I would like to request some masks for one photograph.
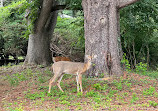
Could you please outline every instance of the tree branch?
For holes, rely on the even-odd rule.
[[[41,32],[44,28],[47,21],[51,12],[51,9],[54,2],[55,4],[54,0],[43,0],[42,8],[40,14],[40,15],[37,21],[35,32]]]
[[[61,10],[66,9],[66,5],[56,5],[52,7],[51,12],[58,10]]]
[[[132,4],[140,0],[120,0],[119,3],[119,8],[122,8]]]
[[[51,12],[58,10],[83,10],[80,8],[71,8],[66,6],[68,5],[56,5],[52,7]]]

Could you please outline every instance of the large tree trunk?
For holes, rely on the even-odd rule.
[[[121,8],[130,4],[135,1],[135,2],[139,0],[136,0],[88,0],[82,0],[82,4],[84,11],[84,15],[85,41],[85,53],[88,55],[97,55],[97,58],[92,62],[95,64],[88,74],[97,76],[101,74],[103,74],[106,76],[112,75],[117,76],[123,75],[122,70],[120,64],[119,50],[118,37],[119,25],[118,16],[119,8]]]
[[[54,0],[44,0],[43,2],[43,6],[40,13],[39,17],[35,25],[34,33],[32,34],[30,34],[29,38],[27,54],[26,58],[24,63],[27,64],[37,64],[44,65],[44,66],[48,65],[52,62],[52,58],[50,48],[50,42],[53,34],[57,19],[58,11],[55,11],[51,12],[51,10],[54,3],[54,5],[57,3],[51,2]],[[28,23],[30,23],[29,21],[28,19]]]
[[[29,36],[28,48],[27,55],[25,61],[25,63],[34,64],[48,65],[49,64],[52,62],[51,59],[51,54],[49,48],[50,40],[48,34],[44,33],[40,32],[42,33],[32,34]]]

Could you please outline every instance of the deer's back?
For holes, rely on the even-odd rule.
[[[84,66],[84,63],[79,62],[75,62],[63,61],[58,61],[60,62],[55,62],[53,65],[53,72],[56,73],[62,73],[71,74],[75,74],[80,71],[83,70]]]
[[[58,57],[53,57],[53,62],[64,61],[71,61],[69,57],[64,57],[56,56]]]

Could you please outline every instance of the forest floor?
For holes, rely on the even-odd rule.
[[[48,66],[46,69],[41,66],[30,66],[24,67],[21,65],[17,65],[19,66],[14,66],[0,67],[0,111],[74,111],[78,110],[85,111],[136,111],[158,111],[158,79],[151,77],[143,75],[131,73],[126,73],[125,77],[120,77],[120,78],[103,81],[94,80],[93,78],[87,78],[83,77],[83,87],[84,93],[77,93],[75,76],[67,75],[64,76],[61,83],[61,86],[65,93],[62,93],[56,86],[52,88],[51,93],[47,94],[49,81],[53,75]]]

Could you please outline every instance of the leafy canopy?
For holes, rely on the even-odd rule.
[[[27,2],[24,0],[20,0],[22,1],[13,2],[7,6],[3,7],[0,8],[0,41],[0,54],[4,55],[8,54],[12,54],[19,55],[24,54],[26,51],[27,44],[27,40],[28,39],[24,38],[24,32],[25,32],[27,28],[25,24],[24,17],[24,10],[23,13],[19,13],[19,7],[20,7]]]

